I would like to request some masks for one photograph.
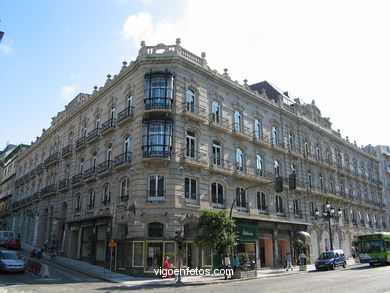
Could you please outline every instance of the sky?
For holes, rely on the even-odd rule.
[[[181,38],[181,46],[199,56],[205,51],[209,67],[221,73],[226,67],[230,76],[242,84],[245,78],[251,84],[265,80],[307,103],[315,102],[324,117],[329,117],[334,130],[340,129],[343,139],[347,136],[352,143],[355,139],[358,145],[390,145],[390,133],[387,129],[390,108],[388,84],[390,65],[390,16],[390,1],[335,1],[331,0],[321,1],[242,0],[238,1],[222,0],[76,0],[58,1],[0,0],[0,31],[6,32],[0,44],[0,150],[8,144],[30,143],[42,134],[42,129],[50,126],[51,119],[71,100],[80,92],[91,93],[95,85],[103,86],[108,74],[114,75],[119,72],[123,61],[135,61],[142,39],[147,45],[174,44],[177,37]]]

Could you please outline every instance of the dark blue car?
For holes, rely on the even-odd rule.
[[[346,266],[346,258],[343,251],[341,250],[331,250],[333,251],[329,251],[323,252],[315,263],[315,266],[317,270],[323,270],[334,269],[337,267],[342,266],[344,269]]]

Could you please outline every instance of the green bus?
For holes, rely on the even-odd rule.
[[[368,263],[372,266],[376,264],[390,264],[390,232],[376,232],[376,233],[358,236],[356,240],[357,250],[361,263]]]

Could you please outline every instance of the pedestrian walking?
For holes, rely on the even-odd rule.
[[[285,256],[286,267],[286,271],[288,271],[290,268],[292,272],[293,269],[292,262],[292,257],[290,252],[287,252]]]
[[[299,255],[300,266],[301,265],[306,265],[306,256],[304,252],[302,251]]]
[[[228,270],[231,269],[231,262],[228,254],[225,254],[224,257],[225,275],[224,273],[225,277],[225,281],[226,280],[228,279],[227,274]]]
[[[240,264],[240,263],[236,255],[235,255],[233,259],[233,269],[235,272],[238,268]]]
[[[169,258],[170,260],[169,256],[166,256],[166,258],[163,264],[163,271],[162,278],[171,278],[170,272],[169,271],[170,267]]]

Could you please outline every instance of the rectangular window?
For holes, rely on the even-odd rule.
[[[186,144],[186,156],[189,157],[194,158],[195,156],[195,133],[190,131],[187,131]]]
[[[298,215],[297,216],[301,215],[300,206],[300,200],[298,199],[296,199],[294,200],[293,201],[294,215]]]
[[[239,111],[235,111],[234,114],[234,131],[237,132],[241,132],[242,127],[241,114]]]
[[[220,122],[221,114],[220,107],[220,103],[217,101],[213,101],[212,104],[212,121],[218,123]]]
[[[283,204],[283,199],[282,197],[277,195],[275,199],[276,203],[276,213],[282,214],[284,213]]]
[[[310,202],[310,216],[314,217],[315,215],[315,203],[314,202]]]
[[[262,137],[261,121],[257,119],[256,119],[254,123],[254,135],[256,139],[261,139]]]
[[[197,197],[196,195],[197,191],[197,183],[196,179],[190,178],[185,178],[185,198],[189,200],[196,201]]]
[[[144,242],[133,242],[133,259],[132,261],[133,267],[144,267]]]
[[[266,199],[266,195],[262,192],[258,192],[257,195],[257,204],[258,208],[260,211],[261,212],[266,212],[267,210]]]
[[[152,175],[150,176],[149,177],[149,192],[148,194],[149,198],[152,198],[156,200],[163,200],[164,198],[164,176],[162,175]]]

